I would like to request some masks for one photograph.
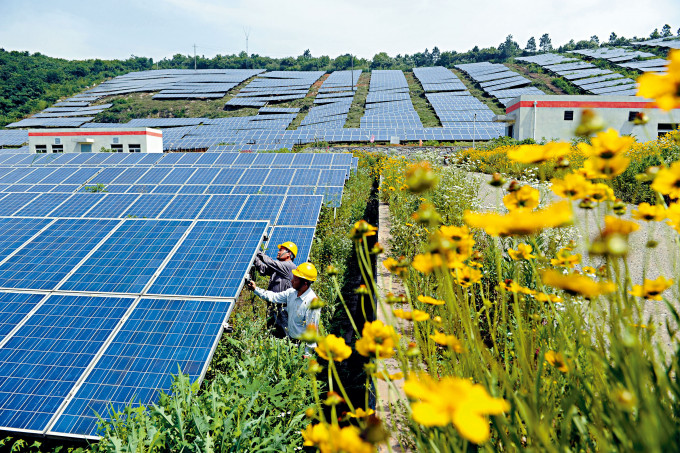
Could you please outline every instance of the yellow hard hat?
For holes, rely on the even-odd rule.
[[[313,282],[316,281],[318,273],[314,265],[310,262],[306,262],[299,265],[296,269],[292,270],[293,275],[297,276],[299,278]]]
[[[288,241],[278,245],[277,248],[279,249],[283,247],[287,249],[292,252],[295,257],[298,253],[298,249],[295,243]]]

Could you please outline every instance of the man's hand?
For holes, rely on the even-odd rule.
[[[248,288],[252,290],[255,290],[256,286],[256,285],[254,281],[249,281],[247,284]]]

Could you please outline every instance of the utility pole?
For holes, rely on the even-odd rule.
[[[196,46],[197,48],[196,44],[193,45],[194,51],[194,70],[198,69],[197,68],[196,59]]]
[[[473,149],[475,148],[475,144],[476,128],[476,113],[474,113],[473,118]]]
[[[351,78],[352,82],[351,86],[351,90],[354,91],[354,84],[353,71],[354,73],[353,64],[354,58],[352,54],[351,56]]]
[[[243,31],[245,36],[246,44],[246,53],[247,59],[249,59],[249,42],[250,28],[248,27],[243,27]],[[247,60],[246,61],[246,65],[248,66],[247,62],[249,61]]]

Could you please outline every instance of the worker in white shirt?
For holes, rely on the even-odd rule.
[[[261,289],[256,286],[254,281],[249,281],[248,286],[258,296],[267,302],[284,305],[287,313],[287,326],[285,330],[288,337],[295,340],[299,340],[309,324],[318,327],[320,319],[320,308],[311,309],[312,301],[317,297],[310,285],[317,279],[317,270],[313,264],[306,262],[299,265],[292,271],[293,277],[291,281],[293,287],[278,293]],[[315,348],[317,344],[307,344],[307,351]]]

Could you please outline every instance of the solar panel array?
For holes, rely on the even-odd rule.
[[[622,77],[621,75],[606,69],[599,69],[593,64],[555,54],[548,53],[533,56],[516,58],[517,61],[521,61],[537,64],[555,74],[560,76],[587,92],[596,95],[618,95],[631,96],[635,95],[637,91],[634,80]]]
[[[91,105],[103,97],[141,92],[150,92],[159,91],[152,99],[212,99],[224,97],[228,91],[248,79],[265,71],[258,69],[219,69],[197,70],[170,69],[135,72],[129,73],[104,82],[91,89],[58,103],[29,118],[11,124],[6,127],[78,127],[92,120],[95,115],[112,106],[112,104]]]
[[[668,49],[680,49],[680,40],[676,37],[669,37],[665,38],[660,38],[643,41],[636,42],[630,43],[635,46],[658,47]]]
[[[226,107],[263,107],[269,103],[284,102],[304,98],[307,94],[313,83],[326,73],[323,71],[272,71],[260,75],[239,91],[237,95],[226,103]]]
[[[339,129],[343,128],[357,89],[358,81],[362,71],[356,70],[354,71],[336,71],[330,74],[320,87],[319,92],[314,101],[316,105],[312,107],[302,121],[299,129],[303,130],[318,129]]]
[[[299,246],[298,261],[307,260],[323,196],[313,194],[315,190],[341,189],[355,161],[350,154],[199,153],[145,154],[96,153],[48,155],[0,155],[0,229],[0,313],[4,314],[0,323],[0,429],[61,436],[90,438],[96,435],[99,414],[104,417],[130,403],[151,404],[161,390],[170,390],[171,374],[181,370],[195,380],[203,377],[235,299],[265,233],[270,235],[269,245],[293,239]],[[201,187],[199,193],[156,190],[171,187]],[[97,184],[116,189],[109,192],[82,191]],[[229,194],[214,194],[206,189],[226,186],[231,183]],[[268,195],[267,187],[281,189]],[[143,185],[149,192],[134,191]],[[275,246],[266,249],[273,256]]]
[[[587,57],[595,59],[604,59],[618,66],[628,69],[635,69],[644,72],[657,72],[662,73],[667,71],[667,67],[668,61],[660,58],[648,58],[657,56],[651,53],[632,50],[621,48],[599,48],[597,49],[585,49],[573,51],[578,53]]]
[[[408,83],[402,71],[396,70],[372,70],[364,114],[360,121],[361,129],[384,128],[423,128],[419,116],[413,107],[410,97]]]
[[[541,95],[546,94],[537,88],[529,86],[532,82],[517,73],[510,70],[505,65],[485,62],[456,65],[456,68],[468,74],[473,80],[479,84],[486,93],[498,99],[500,103],[507,106],[513,98],[523,94],[532,94]]]
[[[494,113],[488,106],[472,96],[458,77],[449,70],[443,67],[432,67],[430,68],[414,68],[414,74],[422,84],[427,98],[434,109],[443,127],[461,131],[468,131],[470,138],[481,136],[494,138],[503,134],[503,126],[493,122]]]

